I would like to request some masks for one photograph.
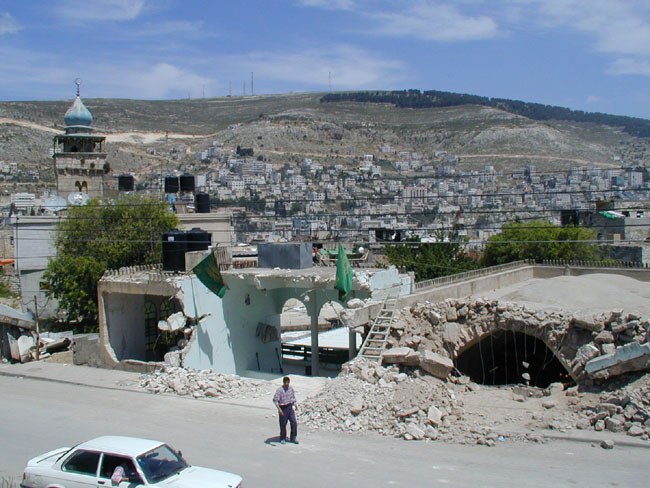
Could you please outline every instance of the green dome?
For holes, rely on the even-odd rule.
[[[64,116],[64,120],[66,127],[77,126],[82,126],[89,127],[93,120],[91,112],[85,107],[78,94],[73,103]]]

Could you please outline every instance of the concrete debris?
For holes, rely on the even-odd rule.
[[[383,366],[358,359],[344,365],[341,374],[327,383],[319,393],[299,404],[299,422],[312,429],[352,432],[361,431],[372,431],[409,440],[436,440],[446,442],[458,442],[467,444],[494,445],[496,438],[526,440],[528,434],[515,434],[495,431],[489,423],[475,419],[467,422],[467,413],[447,382],[428,375],[400,373],[397,365]],[[465,391],[466,385],[455,385]]]
[[[233,375],[227,375],[208,370],[199,371],[177,367],[168,366],[151,374],[142,375],[139,383],[142,388],[154,393],[168,393],[197,398],[211,397],[216,398],[224,397],[231,398],[256,398],[270,394],[271,388],[266,382],[253,380]]]
[[[370,431],[409,440],[467,443],[489,446],[508,441],[544,442],[543,430],[566,433],[575,429],[626,435],[639,440],[650,441],[650,374],[636,373],[636,380],[631,380],[620,351],[645,350],[649,331],[648,320],[619,310],[592,317],[575,318],[568,312],[532,310],[526,306],[489,300],[468,298],[464,300],[450,299],[440,303],[417,304],[397,311],[382,364],[357,359],[345,364],[338,376],[325,382],[319,392],[298,404],[299,422],[309,429],[351,432]],[[519,361],[524,371],[520,384],[497,387],[478,385],[455,369],[453,362],[459,353],[493,332],[502,330],[525,333],[544,342],[575,382],[568,377],[543,388],[529,386],[534,365],[529,359]],[[273,397],[271,384],[210,372],[193,371],[167,366],[165,370],[142,377],[141,386],[151,391],[196,397],[243,398]],[[604,369],[592,370],[595,364],[607,365]],[[613,346],[614,362],[607,352]],[[590,374],[607,371],[609,375]]]
[[[420,361],[420,355],[412,349],[408,347],[398,347],[394,348],[388,349],[382,353],[382,361],[386,364],[401,364],[407,366],[417,366]]]
[[[428,373],[440,379],[446,379],[454,366],[452,361],[447,357],[442,356],[426,349],[422,354],[419,363],[419,367]]]
[[[601,441],[600,446],[604,449],[608,449],[606,450],[613,449],[615,445],[615,442],[612,440],[608,439],[609,440],[605,440]]]
[[[469,297],[464,299],[450,299],[437,303],[417,303],[398,311],[383,356],[383,363],[417,366],[428,373],[444,378],[446,369],[453,370],[453,362],[459,353],[471,345],[497,331],[507,331],[526,334],[544,342],[575,381],[580,384],[587,383],[592,380],[600,381],[631,371],[649,369],[650,344],[642,344],[650,334],[649,322],[633,313],[625,314],[621,309],[597,315],[582,312],[577,314],[553,310],[535,310],[521,304]],[[429,359],[432,353],[447,360],[443,367],[439,359],[432,363]],[[531,375],[526,371],[521,374],[523,381],[531,381]],[[530,364],[526,361],[521,361],[522,367],[527,369]]]
[[[611,353],[592,359],[585,364],[585,370],[590,377],[600,374],[602,379],[605,372],[607,377],[633,371],[640,371],[648,368],[650,356],[650,343],[646,343],[641,345],[636,342],[633,342],[617,348]]]
[[[187,322],[187,319],[183,312],[178,312],[171,315],[165,319],[158,322],[157,326],[159,330],[164,331],[175,331],[184,328]]]
[[[617,389],[616,384],[612,385],[613,390],[600,393],[597,402],[583,406],[582,415],[596,431],[626,432],[628,435],[646,440],[650,439],[650,374],[647,374]]]

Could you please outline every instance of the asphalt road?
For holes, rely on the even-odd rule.
[[[596,487],[617,486],[629,488],[648,486],[649,449],[617,446],[611,451],[586,443],[556,441],[544,444],[504,442],[493,448],[407,441],[370,434],[350,434],[302,430],[299,435],[300,445],[282,445],[268,441],[277,435],[277,422],[270,399],[268,408],[250,407],[215,401],[192,399],[0,376],[0,478],[19,480],[27,459],[54,448],[74,444],[98,435],[131,435],[163,440],[181,449],[190,463],[231,471],[243,475],[245,488],[262,487],[274,488],[301,487],[429,487],[436,486],[467,487]]]

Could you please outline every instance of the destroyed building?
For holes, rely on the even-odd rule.
[[[171,272],[156,268],[123,269],[107,272],[98,283],[100,341],[102,358],[107,366],[138,370],[147,369],[147,362],[163,361],[167,355],[167,362],[199,370],[210,369],[222,373],[254,376],[265,373],[280,374],[283,370],[280,336],[280,318],[284,304],[292,298],[304,303],[311,322],[311,355],[307,359],[311,374],[317,375],[320,367],[318,340],[318,315],[324,304],[339,300],[335,267],[313,267],[311,244],[287,243],[268,243],[260,246],[258,266],[253,268],[236,268],[230,263],[221,263],[224,268],[221,272],[227,290],[222,298],[210,290],[190,270],[212,251],[198,251],[185,254],[187,272]],[[363,268],[355,271],[351,297],[381,301],[389,294],[405,294],[411,291],[411,276],[399,274],[396,269]]]

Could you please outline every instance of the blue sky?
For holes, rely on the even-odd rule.
[[[435,89],[563,106],[574,109],[650,118],[650,0],[639,0],[153,0],[0,0],[0,100],[42,100],[74,98],[74,78],[82,78],[81,97],[156,99],[191,98],[250,94],[252,72],[255,94],[322,91],[332,90]]]

